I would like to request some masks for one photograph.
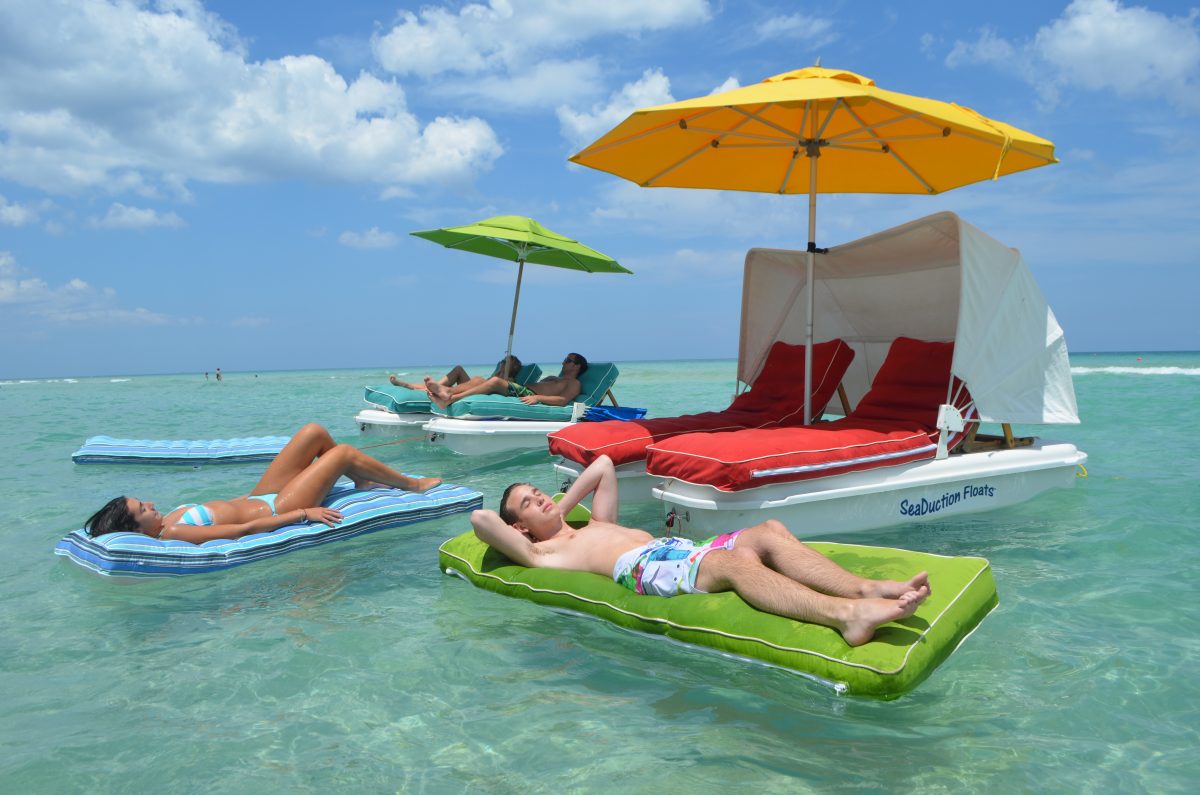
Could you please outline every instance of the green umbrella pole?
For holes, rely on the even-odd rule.
[[[516,319],[524,267],[525,262],[523,258],[518,260],[519,268],[511,318],[506,352],[502,367],[506,364],[509,356],[511,356]]]

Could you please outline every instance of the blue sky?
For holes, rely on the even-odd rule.
[[[1119,2],[911,3],[501,0],[479,3],[6,0],[0,7],[0,378],[107,374],[394,366],[498,359],[503,350],[515,278],[513,265],[439,248],[406,233],[503,214],[524,214],[618,258],[635,276],[589,275],[546,268],[527,269],[514,350],[525,359],[552,362],[568,348],[602,360],[735,357],[742,258],[750,246],[804,247],[807,229],[804,198],[645,188],[567,162],[567,158],[637,108],[744,84],[816,62],[869,75],[885,88],[957,102],[1055,141],[1060,164],[933,196],[821,196],[818,244],[832,245],[939,210],[951,210],[1024,253],[1076,351],[1200,349],[1200,131],[1200,19],[1188,4]]]

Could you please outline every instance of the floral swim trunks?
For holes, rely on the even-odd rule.
[[[509,381],[507,391],[509,396],[518,398],[534,394],[530,389],[522,385]]]
[[[676,537],[658,538],[621,556],[615,565],[612,576],[615,582],[637,593],[670,597],[681,594],[702,593],[695,585],[700,562],[708,552],[718,549],[730,550],[743,529],[698,542]]]

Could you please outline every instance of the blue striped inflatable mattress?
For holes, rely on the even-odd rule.
[[[425,493],[414,493],[396,489],[357,490],[351,487],[336,487],[322,504],[342,512],[344,520],[332,528],[320,523],[289,525],[272,532],[255,534],[238,539],[210,541],[199,545],[177,540],[161,540],[137,533],[112,533],[92,539],[83,529],[72,531],[56,545],[54,552],[98,574],[121,577],[163,577],[208,573],[334,541],[476,509],[482,507],[482,494],[463,486],[443,484]]]
[[[132,464],[146,463],[163,464],[242,463],[272,460],[288,442],[290,437],[274,436],[205,440],[161,440],[119,439],[103,435],[90,437],[71,457],[75,464]]]

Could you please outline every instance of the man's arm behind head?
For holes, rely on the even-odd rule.
[[[490,546],[501,552],[515,562],[528,567],[537,566],[538,551],[530,539],[514,527],[505,523],[496,512],[486,509],[472,511],[471,523],[478,538]]]

